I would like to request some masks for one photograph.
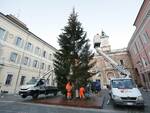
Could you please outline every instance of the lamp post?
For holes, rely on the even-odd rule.
[[[5,61],[5,57],[0,57],[0,70],[4,67],[2,66],[5,66],[4,61]],[[0,56],[3,54],[3,49],[4,45],[5,44],[1,43],[1,39],[0,41]],[[2,90],[3,82],[1,80],[0,82],[0,91],[3,91]],[[0,92],[0,93],[1,93],[2,92]]]
[[[25,47],[23,47],[22,52],[21,59],[19,65],[19,67],[16,80],[14,91],[15,94],[17,90],[17,87],[19,80],[20,75],[22,67],[22,62],[24,59],[25,51]],[[29,33],[25,41],[27,42],[30,35]]]
[[[4,64],[0,62],[0,70],[3,65],[4,67]],[[0,90],[1,92],[2,83],[1,81],[0,84]]]

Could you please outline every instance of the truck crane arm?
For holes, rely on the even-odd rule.
[[[54,71],[54,69],[49,70],[40,77],[40,79],[45,78],[46,75],[48,75],[47,79],[51,76],[51,73]],[[49,75],[48,74],[49,74]]]
[[[131,74],[130,73],[127,69],[124,68],[124,66],[120,65],[117,63],[102,51],[100,47],[101,43],[101,41],[100,37],[96,37],[98,36],[94,37],[93,43],[94,41],[94,47],[96,51],[98,54],[103,56],[105,60],[111,64],[115,70],[119,71],[119,72],[124,75],[121,76],[125,75],[125,77],[130,77]]]

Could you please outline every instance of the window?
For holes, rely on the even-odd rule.
[[[37,86],[40,86],[45,84],[45,80],[42,79],[41,78],[37,84]]]
[[[39,79],[36,79],[35,77],[31,77],[33,78],[25,84],[29,85],[33,85],[36,84]]]
[[[39,61],[35,60],[33,62],[33,67],[36,67],[34,68],[38,67],[38,62]]]
[[[146,79],[144,74],[142,74],[142,77],[145,84],[146,80]]]
[[[137,45],[138,50],[140,51],[142,49],[142,45],[140,39],[138,39],[136,43]]]
[[[19,47],[21,47],[22,39],[20,37],[16,37],[16,40],[15,45]]]
[[[40,68],[43,69],[44,69],[45,64],[43,63],[42,62]]]
[[[36,55],[40,55],[40,48],[38,47],[35,48],[35,53]]]
[[[136,56],[137,52],[137,49],[134,45],[133,50],[133,51]]]
[[[147,34],[148,33],[144,33],[142,36],[142,40],[144,44],[148,43],[150,40]]]
[[[26,76],[25,78],[25,76],[21,76],[21,78],[20,85],[24,85],[25,81]]]
[[[24,57],[23,64],[26,65],[28,64],[29,60],[29,58],[28,57]]]
[[[125,65],[124,64],[123,60],[120,60],[121,65]]]
[[[32,45],[29,41],[28,43],[26,43],[25,49],[29,51],[32,51]]]
[[[3,40],[5,35],[5,31],[6,32],[4,29],[0,28],[0,39]]]
[[[12,62],[16,62],[17,57],[17,53],[12,52],[10,56],[10,61]]]
[[[148,63],[147,59],[142,57],[141,59],[144,67],[145,67],[149,64]]]
[[[45,59],[46,55],[46,51],[43,51],[43,56]]]
[[[51,60],[52,58],[52,54],[49,54],[49,58],[47,59]]]
[[[8,74],[6,80],[5,85],[10,85],[12,80],[13,75],[12,74]]]
[[[136,87],[135,83],[130,79],[124,79],[120,80],[112,80],[112,82],[111,83],[113,88],[124,89],[131,89]]]

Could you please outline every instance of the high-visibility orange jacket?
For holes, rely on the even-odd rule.
[[[84,87],[81,87],[79,91],[80,95],[84,95],[85,90]]]
[[[68,93],[69,92],[72,90],[72,87],[69,81],[66,85],[66,89]]]

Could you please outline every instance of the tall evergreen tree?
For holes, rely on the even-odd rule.
[[[60,50],[55,54],[55,58],[54,62],[56,78],[57,79],[58,87],[62,92],[63,93],[65,93],[65,85],[67,82],[67,80],[70,80],[73,84],[75,88],[75,89],[80,87],[82,85],[86,85],[88,78],[92,75],[89,71],[94,65],[94,63],[90,63],[94,55],[89,49],[90,49],[89,41],[86,37],[87,33],[83,30],[81,23],[79,22],[77,18],[78,16],[74,9],[73,10],[73,11],[70,15],[67,25],[62,30],[63,32],[59,35],[58,42],[60,46]]]

